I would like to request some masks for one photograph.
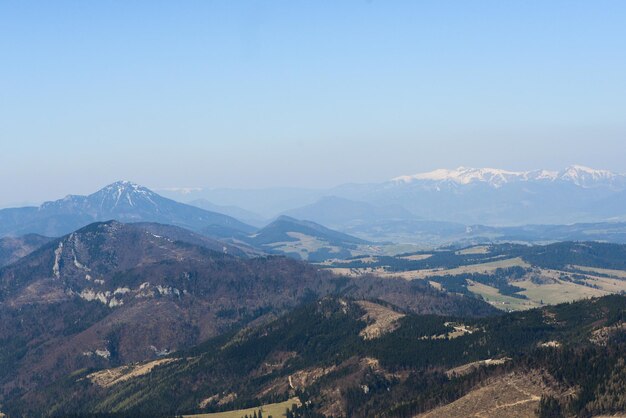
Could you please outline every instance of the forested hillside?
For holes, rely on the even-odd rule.
[[[292,416],[319,416],[323,415],[365,417],[372,415],[406,417],[428,412],[437,417],[440,409],[479,394],[491,384],[504,381],[522,385],[530,391],[510,408],[542,416],[587,416],[624,410],[625,397],[623,352],[626,348],[626,297],[610,296],[603,298],[481,319],[443,317],[405,313],[385,304],[329,298],[308,304],[270,323],[247,327],[208,341],[192,349],[165,356],[146,373],[138,373],[136,366],[100,372],[95,369],[80,370],[49,386],[42,392],[27,393],[6,406],[8,411],[61,415],[76,413],[84,416],[106,411],[129,415],[142,413],[157,416],[247,408],[298,397],[303,405],[292,412]],[[492,398],[479,406],[488,412],[497,406]]]

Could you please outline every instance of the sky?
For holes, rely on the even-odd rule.
[[[257,188],[283,186],[322,188],[349,182],[374,182],[442,167],[493,167],[517,170],[542,168],[559,169],[574,163],[626,173],[626,1],[505,1],[445,1],[269,1],[4,1],[0,3],[0,206],[58,198],[70,193],[86,194],[116,180],[128,179],[150,187],[214,187]]]

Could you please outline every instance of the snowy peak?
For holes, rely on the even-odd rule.
[[[474,168],[459,167],[459,168],[450,170],[448,169],[438,169],[430,172],[417,174],[410,176],[402,176],[392,179],[396,182],[410,183],[415,180],[438,181],[449,181],[460,184],[468,184],[474,182],[486,182],[497,187],[514,179],[524,175],[524,173],[490,168]]]
[[[118,181],[107,186],[87,197],[92,203],[103,209],[112,210],[118,208],[132,208],[138,206],[157,206],[154,200],[158,195],[146,188],[130,181]]]
[[[118,181],[107,186],[91,195],[104,194],[108,194],[118,196],[129,195],[127,194],[136,195],[157,195],[147,188],[139,185],[135,183],[128,181]]]
[[[599,170],[579,165],[573,165],[568,167],[560,173],[559,178],[565,181],[569,181],[581,187],[588,187],[598,182],[612,182],[617,179],[624,176],[617,174],[607,170]]]
[[[454,169],[439,169],[428,172],[396,177],[391,181],[397,184],[406,184],[418,182],[442,183],[446,182],[465,185],[477,182],[486,183],[493,187],[498,188],[508,183],[523,181],[560,181],[569,182],[581,187],[592,187],[600,185],[614,186],[619,183],[626,186],[626,176],[606,170],[598,170],[579,165],[572,165],[559,172],[547,170],[519,171],[512,171],[490,168],[471,168],[461,167]]]

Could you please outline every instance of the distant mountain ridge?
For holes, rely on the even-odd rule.
[[[377,206],[366,202],[349,200],[335,196],[328,196],[320,199],[315,203],[284,212],[283,214],[291,217],[313,221],[331,227],[355,225],[372,222],[376,222],[382,219],[407,220],[416,218],[416,216],[402,207],[397,205]]]
[[[229,216],[174,201],[163,197],[146,188],[128,181],[120,181],[109,185],[90,195],[69,195],[62,199],[43,203],[38,207],[13,208],[0,210],[0,236],[36,233],[48,236],[58,236],[68,233],[92,222],[109,220],[113,219],[124,222],[156,222],[174,225],[197,231],[207,232],[210,236],[212,231],[218,236],[253,232],[255,228]]]
[[[396,177],[383,182],[363,184],[349,183],[326,189],[275,188],[259,190],[197,189],[191,195],[170,191],[168,196],[182,200],[205,199],[217,205],[234,205],[270,218],[283,214],[315,221],[349,233],[357,233],[349,228],[358,223],[367,227],[372,214],[377,215],[374,224],[384,223],[386,230],[390,219],[396,219],[397,215],[381,212],[381,208],[393,208],[414,215],[413,220],[454,222],[467,225],[514,226],[533,224],[564,224],[615,221],[626,221],[626,174],[578,165],[572,165],[559,171],[545,169],[518,171],[493,168],[469,168],[443,169]],[[363,205],[371,206],[365,212]]]
[[[433,171],[411,175],[402,175],[391,180],[397,182],[409,183],[417,181],[446,182],[452,182],[464,185],[476,182],[484,182],[493,187],[501,187],[503,184],[516,181],[525,182],[533,181],[552,182],[558,181],[569,182],[581,187],[590,187],[606,185],[614,186],[620,189],[626,188],[626,175],[605,170],[600,170],[578,165],[572,165],[561,171],[553,171],[544,169],[528,171],[512,171],[490,168],[473,168],[459,167],[455,169],[438,169]]]
[[[626,189],[626,176],[618,173],[575,165],[559,171],[541,170],[519,172],[488,168],[458,168],[453,170],[441,169],[430,172],[398,177],[383,183],[366,185],[350,185],[340,186],[332,190],[333,194],[349,199],[364,201],[376,205],[400,205],[422,219],[496,226],[511,226],[529,224],[563,224],[626,219],[626,207],[612,203],[616,200],[624,201],[621,195]]]

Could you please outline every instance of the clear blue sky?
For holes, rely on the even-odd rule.
[[[25,1],[0,1],[0,205],[88,192],[117,179],[129,179],[153,187],[193,186],[257,187],[293,185],[323,187],[348,182],[369,182],[440,167],[489,166],[512,169],[557,168],[574,163],[626,172],[626,1],[445,1]]]

